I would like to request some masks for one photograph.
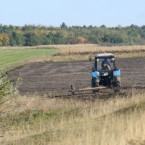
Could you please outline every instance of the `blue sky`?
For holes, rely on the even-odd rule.
[[[91,25],[95,26],[99,26],[104,25],[111,27],[119,25],[124,26],[128,26],[132,24],[138,25],[140,26],[145,25],[145,0],[90,0],[0,0],[0,6],[1,4],[0,13],[0,24],[7,25],[11,24],[12,25],[17,25],[21,26],[27,24],[41,25],[50,26],[60,26],[61,23],[64,22],[69,26],[75,25],[80,26],[86,25],[87,26]]]

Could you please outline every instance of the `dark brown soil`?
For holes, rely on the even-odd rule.
[[[40,94],[61,93],[67,93],[70,88],[71,84],[75,85],[76,89],[91,86],[91,70],[93,62],[87,61],[82,61],[78,62],[48,62],[38,63],[28,64],[21,68],[16,70],[15,71],[10,73],[9,76],[11,78],[18,76],[20,77],[19,87],[18,88],[21,94],[32,94],[36,93]],[[129,58],[127,59],[119,59],[117,60],[117,64],[120,68],[122,72],[122,86],[129,86],[129,87],[137,85],[138,86],[145,86],[145,58]]]

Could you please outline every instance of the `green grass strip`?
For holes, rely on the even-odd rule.
[[[33,49],[27,48],[29,49],[0,49],[0,68],[3,68],[7,66],[13,65],[17,63],[22,63],[26,61],[26,60],[30,60],[34,58],[50,55],[56,54],[55,53],[59,50],[55,49]]]

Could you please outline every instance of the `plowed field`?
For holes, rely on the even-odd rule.
[[[18,76],[20,77],[20,80],[18,88],[21,94],[32,94],[36,93],[40,94],[57,93],[63,93],[67,92],[70,88],[71,84],[75,85],[76,89],[90,86],[91,74],[91,69],[93,62],[87,61],[83,61],[79,62],[48,62],[38,63],[28,64],[21,68],[16,70],[15,71],[10,73],[9,76],[11,78]],[[129,87],[137,85],[138,86],[145,86],[145,58],[128,58],[126,59],[117,59],[116,61],[122,72],[122,86],[129,86]]]

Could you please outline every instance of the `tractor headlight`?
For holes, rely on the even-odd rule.
[[[108,76],[108,72],[106,72],[101,75],[103,76]]]

